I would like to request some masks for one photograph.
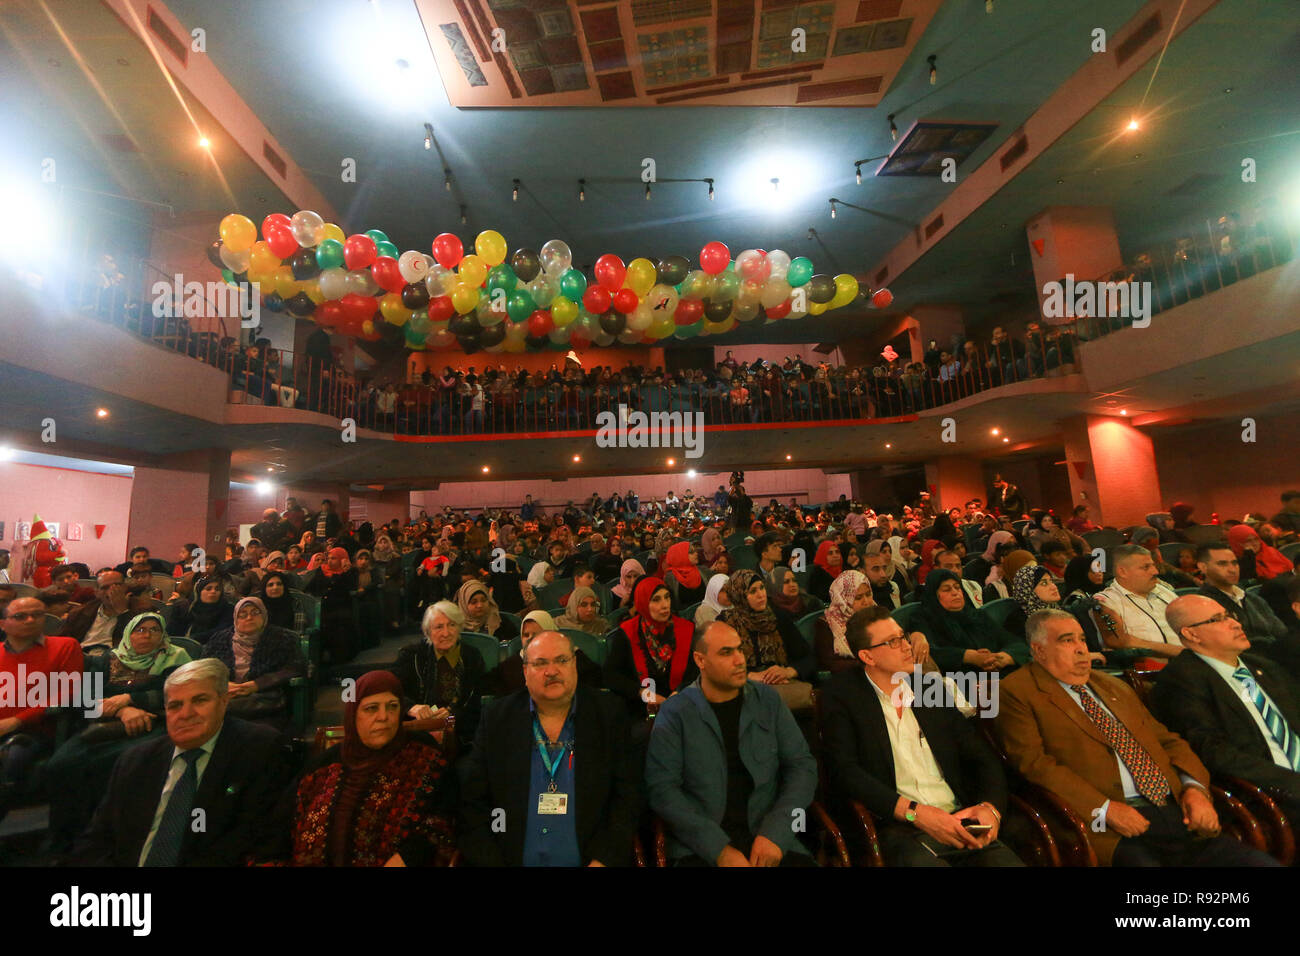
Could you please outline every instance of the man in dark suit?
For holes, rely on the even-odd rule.
[[[836,673],[825,693],[822,731],[830,788],[839,798],[859,801],[881,821],[877,833],[886,864],[893,866],[1018,866],[1022,863],[997,837],[1008,798],[1005,776],[996,754],[946,694],[942,706],[922,705],[923,694],[901,677],[914,675],[914,660],[907,636],[885,607],[873,606],[857,612],[847,622],[846,637],[862,666]],[[969,830],[961,821],[974,819],[981,829]]]
[[[1274,859],[1220,834],[1219,820],[1208,793],[1209,773],[1185,741],[1155,720],[1126,683],[1091,670],[1090,654],[1079,622],[1067,612],[1049,609],[1031,614],[1025,627],[1034,661],[1002,680],[997,728],[1012,766],[1026,779],[1057,794],[1088,825],[1090,841],[1102,865],[1133,866],[1276,866]]]
[[[521,650],[526,689],[494,701],[484,709],[471,753],[460,766],[461,800],[458,845],[468,863],[481,866],[605,866],[630,864],[640,808],[640,774],[628,736],[628,721],[622,700],[579,685],[576,652],[569,637],[554,631],[542,631],[525,642]]]
[[[275,804],[293,772],[279,734],[271,729],[227,716],[229,671],[221,661],[209,657],[180,666],[165,681],[167,736],[127,751],[117,761],[105,795],[85,836],[74,853],[76,863],[95,866],[237,866],[265,844]]]
[[[1240,569],[1236,555],[1226,543],[1214,543],[1200,546],[1197,550],[1197,565],[1206,578],[1198,593],[1212,599],[1240,623],[1249,642],[1255,645],[1258,652],[1269,654],[1276,642],[1287,637],[1287,628],[1264,599],[1254,594],[1249,594],[1239,587]]]
[[[1300,711],[1297,690],[1287,673],[1271,660],[1246,652],[1252,645],[1240,622],[1215,600],[1199,595],[1187,595],[1172,602],[1166,612],[1168,621],[1179,634],[1188,652],[1175,657],[1161,674],[1152,695],[1153,711],[1167,727],[1183,736],[1213,773],[1240,777],[1271,790],[1282,799],[1287,816],[1300,815]]]

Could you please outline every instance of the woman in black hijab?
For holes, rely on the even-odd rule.
[[[298,613],[296,603],[289,591],[288,577],[281,572],[269,572],[264,576],[258,595],[266,608],[269,625],[299,632],[305,630],[305,622]]]

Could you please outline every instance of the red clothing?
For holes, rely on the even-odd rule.
[[[443,576],[450,559],[443,555],[435,555],[423,560],[420,565],[427,575],[438,576]]]
[[[1101,530],[1099,526],[1087,519],[1071,518],[1066,525],[1069,530],[1077,534],[1081,535],[1087,532]]]
[[[38,673],[81,673],[83,669],[83,656],[80,644],[74,638],[58,636],[45,636],[42,643],[36,643],[21,654],[11,652],[7,641],[0,643],[0,720],[17,717],[25,725],[33,725],[44,715],[45,707],[18,707],[19,697],[25,697],[31,675]],[[19,664],[24,667],[24,681],[20,696]],[[66,705],[78,702],[61,702]]]

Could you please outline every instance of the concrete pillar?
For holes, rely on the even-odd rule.
[[[132,485],[128,529],[128,546],[145,545],[157,556],[170,561],[185,543],[196,543],[219,556],[228,521],[230,470],[230,450],[214,447],[168,456],[161,467],[136,467]]]
[[[1098,279],[1122,266],[1123,262],[1118,242],[1112,210],[1108,207],[1052,206],[1028,221],[1026,228],[1040,309],[1044,300],[1043,287],[1046,282],[1060,281],[1068,274],[1073,275],[1076,281],[1090,281]]]
[[[973,498],[978,498],[987,505],[988,493],[985,487],[982,463],[974,458],[962,456],[945,456],[925,464],[926,483],[931,492],[933,505],[938,512],[955,507],[964,509],[965,502]]]
[[[1063,436],[1072,503],[1089,505],[1093,522],[1119,528],[1144,523],[1146,514],[1159,510],[1162,499],[1153,443],[1148,436],[1136,428],[1126,419],[1107,416],[1078,416],[1064,421]]]

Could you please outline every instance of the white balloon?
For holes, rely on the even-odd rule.
[[[760,292],[759,301],[766,308],[773,308],[778,306],[791,295],[791,287],[781,278],[772,278],[767,281]]]
[[[569,246],[561,240],[553,239],[546,242],[542,247],[539,254],[543,272],[557,278],[570,268],[572,264],[572,253]]]
[[[642,301],[632,312],[627,315],[627,329],[637,334],[634,340],[639,340],[641,332],[650,327],[656,317],[649,303]]]
[[[374,295],[380,288],[373,278],[369,268],[348,272],[345,278],[346,290],[349,294],[354,292],[363,295]]]
[[[529,283],[525,287],[539,309],[544,309],[549,307],[559,292],[558,281],[545,273],[541,273]]]
[[[424,255],[414,250],[410,250],[401,254],[398,260],[399,271],[403,279],[408,283],[414,283],[423,280],[429,272],[429,266]]]
[[[613,344],[616,337],[602,330],[598,332],[593,340],[596,345],[606,347]]]
[[[316,212],[308,210],[300,210],[290,219],[290,230],[298,244],[305,248],[312,248],[318,245],[321,240],[325,238],[324,221]]]
[[[246,250],[239,252],[234,252],[223,244],[220,250],[220,258],[227,268],[233,273],[239,273],[247,270],[250,260],[250,252]]]
[[[767,259],[771,266],[769,279],[785,279],[787,275],[789,266],[791,260],[789,255],[782,250],[777,249],[768,252]]]
[[[325,299],[330,300],[342,298],[349,291],[347,280],[348,273],[343,268],[330,268],[322,271],[319,276],[319,288]]]
[[[569,342],[570,332],[571,325],[560,328],[556,328],[548,333],[548,337],[553,344],[565,344]]]

